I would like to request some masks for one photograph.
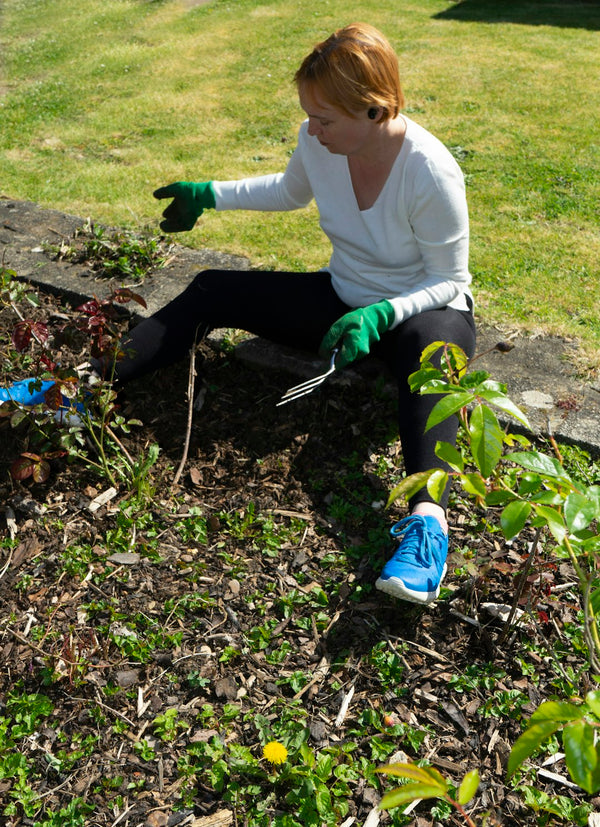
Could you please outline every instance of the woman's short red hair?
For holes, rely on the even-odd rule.
[[[338,30],[325,40],[315,46],[312,52],[302,62],[294,77],[297,86],[315,90],[329,103],[352,115],[372,107],[380,107],[383,111],[382,120],[396,116],[405,103],[399,76],[398,58],[386,37],[370,24],[355,23]]]

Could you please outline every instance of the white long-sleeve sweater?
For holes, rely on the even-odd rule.
[[[333,154],[307,133],[307,120],[301,125],[297,145],[285,172],[235,181],[213,182],[217,210],[246,209],[272,211],[292,210],[306,206],[314,196],[319,211],[321,227],[331,242],[333,250],[327,270],[331,273],[333,286],[340,298],[351,307],[365,306],[387,298],[394,305],[395,325],[418,313],[448,305],[464,311],[471,278],[468,268],[469,226],[463,174],[453,156],[436,137],[404,115],[407,126],[404,141],[388,178],[374,205],[366,210],[360,210],[353,189],[346,156]]]

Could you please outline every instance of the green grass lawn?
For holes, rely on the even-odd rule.
[[[291,81],[295,68],[314,43],[348,22],[365,19],[383,29],[399,52],[409,115],[436,134],[454,152],[467,177],[472,229],[471,262],[479,319],[513,328],[542,329],[580,339],[590,364],[600,366],[599,259],[600,141],[596,122],[600,106],[600,7],[589,2],[505,2],[418,0],[347,3],[337,0],[317,4],[286,0],[219,0],[195,5],[187,0],[4,0],[0,14],[0,193],[128,228],[157,227],[160,207],[151,194],[157,186],[176,180],[224,179],[282,170],[293,147],[302,116]],[[178,236],[182,243],[248,255],[253,264],[276,268],[310,268],[324,265],[330,252],[317,224],[314,207],[300,212],[264,216],[253,213],[207,214],[193,232]]]

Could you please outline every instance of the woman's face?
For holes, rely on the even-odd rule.
[[[321,144],[334,154],[350,155],[361,154],[369,144],[373,134],[373,128],[375,121],[368,119],[366,112],[351,116],[326,101],[319,94],[317,89],[301,86],[299,90],[299,98],[301,106],[308,116],[308,133],[318,139]]]

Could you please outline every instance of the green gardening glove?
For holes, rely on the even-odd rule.
[[[160,228],[165,232],[170,233],[191,230],[204,210],[208,208],[215,208],[216,200],[212,182],[193,183],[189,182],[177,182],[156,190],[153,194],[156,199],[172,198],[173,200],[166,208],[162,214],[165,220],[160,223]]]
[[[391,326],[395,319],[395,312],[391,304],[387,299],[377,303],[353,310],[344,315],[333,324],[322,341],[319,352],[325,357],[335,348],[339,348],[339,353],[336,359],[336,368],[341,369],[357,359],[365,356],[369,353],[371,348]]]

